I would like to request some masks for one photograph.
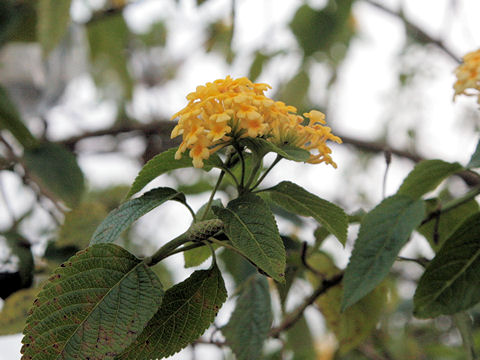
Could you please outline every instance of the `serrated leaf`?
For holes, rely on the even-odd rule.
[[[387,289],[384,283],[377,287],[362,299],[352,306],[342,312],[340,306],[343,293],[343,285],[341,284],[330,288],[322,295],[315,302],[324,317],[328,327],[335,335],[338,341],[339,353],[343,355],[352,350],[365,341],[375,328],[379,320],[386,301]],[[341,270],[337,268],[330,257],[323,253],[319,252],[311,255],[308,259],[309,265],[327,277],[329,277],[339,274]],[[319,279],[314,276],[307,277],[315,288],[319,283]]]
[[[117,359],[122,360],[141,360],[154,358],[159,359],[172,355],[179,351],[198,338],[212,323],[218,311],[225,301],[227,294],[221,274],[218,268],[215,264],[211,269],[196,271],[186,280],[174,286],[166,291],[161,307],[148,324],[137,340]]]
[[[7,92],[4,88],[0,86],[0,129],[5,129],[9,131],[17,140],[21,144],[25,147],[29,147],[35,144],[36,140],[29,130],[24,124],[18,111],[16,106],[11,100]]]
[[[469,162],[466,167],[469,168],[476,168],[480,167],[480,139],[477,144],[476,148],[469,161]]]
[[[473,199],[447,212],[441,214],[437,219],[433,219],[427,223],[419,227],[417,231],[424,236],[429,241],[430,245],[435,251],[439,249],[444,242],[462,223],[466,219],[480,210],[478,203]],[[434,200],[426,200],[427,210],[427,214],[437,209],[438,202]],[[438,237],[435,243],[434,234],[436,232]]]
[[[424,201],[416,200],[404,195],[395,195],[384,200],[365,216],[362,222],[358,236],[343,279],[344,291],[342,302],[342,311],[354,304],[379,285],[388,273],[399,252],[408,240],[412,232],[421,222],[424,216],[425,210]]]
[[[333,234],[344,245],[347,238],[348,218],[344,211],[336,205],[318,197],[312,194],[301,187],[291,182],[285,181],[267,190],[271,200],[288,211],[304,216],[311,216]]]
[[[74,207],[80,202],[85,187],[83,174],[74,155],[64,147],[58,144],[46,142],[25,149],[23,160],[29,174],[34,180],[44,186],[49,193],[61,199],[70,207]]]
[[[413,198],[419,198],[423,195],[433,190],[445,179],[451,175],[462,170],[463,168],[459,163],[450,163],[439,160],[426,160],[417,164],[414,168],[404,180],[397,193],[398,194],[407,195]]]
[[[122,248],[113,244],[99,244],[81,251],[58,268],[40,292],[32,308],[24,330],[22,353],[22,360],[61,359],[113,359],[132,343],[155,313],[160,305],[163,294],[162,287],[155,274],[144,263]]]
[[[145,164],[137,176],[127,196],[127,198],[140,191],[150,182],[157,177],[170,171],[182,168],[193,167],[191,158],[186,155],[182,156],[183,157],[177,161],[174,157],[178,148],[172,148],[157,155]],[[209,159],[205,160],[203,170],[208,171],[215,167],[221,167],[221,161],[216,154],[212,154]]]
[[[263,343],[267,338],[273,318],[268,283],[265,277],[255,274],[242,286],[242,291],[239,297],[234,311],[228,323],[222,330],[227,341],[238,360],[243,360],[258,359],[262,353]]]
[[[262,199],[252,193],[243,195],[229,203],[226,208],[222,208],[214,207],[213,209],[218,218],[223,221],[226,234],[232,243],[233,246],[267,274],[277,281],[282,282],[284,281],[285,264],[286,260],[285,249],[281,238],[273,215],[267,205]]]
[[[480,282],[478,275],[480,268],[480,244],[478,240],[480,236],[480,213],[476,213],[465,221],[446,241],[435,257],[429,264],[419,281],[414,297],[414,316],[422,318],[429,318],[444,314],[451,314],[468,309],[480,301]]]
[[[241,139],[240,143],[246,146],[256,154],[260,158],[270,152],[274,152],[286,159],[295,161],[300,162],[304,162],[308,160],[311,154],[306,150],[301,148],[286,144],[281,146],[278,146],[262,138],[250,138],[246,137],[248,138]]]
[[[171,188],[161,187],[152,190],[142,195],[141,197],[127,201],[108,214],[107,218],[100,224],[90,239],[90,244],[110,243],[115,241],[121,233],[131,225],[135,221],[139,218],[168,200],[175,200],[185,204],[185,199],[184,195]]]
[[[25,325],[25,322],[27,318],[30,307],[36,297],[39,290],[40,289],[34,288],[20,290],[14,293],[7,298],[4,303],[0,315],[0,336],[21,333]]]
[[[53,49],[55,49],[66,33],[70,20],[70,10],[71,0],[39,0],[38,2],[37,15],[38,13],[37,22],[37,34],[40,45],[41,44],[44,55],[48,55]]]
[[[120,93],[114,94],[118,97],[131,98],[134,84],[132,78],[128,69],[127,56],[128,43],[130,38],[130,32],[122,13],[105,17],[98,21],[94,21],[88,24],[87,29],[87,35],[89,46],[92,65],[92,74],[96,82],[102,85],[109,85],[112,93],[116,90],[121,89]]]
[[[74,246],[79,250],[85,248],[89,245],[89,240],[102,221],[108,214],[106,207],[102,203],[95,201],[87,201],[82,203],[71,211],[66,213],[55,244],[58,247]]]

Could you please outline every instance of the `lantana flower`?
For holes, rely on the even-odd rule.
[[[310,152],[309,163],[326,163],[336,167],[335,163],[330,156],[331,150],[326,143],[330,140],[341,144],[341,139],[331,133],[331,129],[325,125],[324,114],[315,110],[305,113],[303,117],[296,114],[296,108],[279,101],[275,101],[265,96],[264,92],[270,88],[269,84],[255,83],[244,77],[236,79],[228,77],[208,83],[204,86],[197,86],[196,91],[187,95],[188,104],[181,110],[173,115],[172,119],[178,118],[178,123],[172,131],[171,138],[182,135],[182,142],[174,157],[179,160],[188,149],[195,168],[203,167],[203,161],[213,153],[241,138],[248,137],[254,138],[261,137],[279,146],[288,144],[302,148]]]
[[[457,68],[455,72],[457,79],[454,85],[455,94],[454,97],[461,94],[471,96],[478,96],[477,102],[480,104],[480,49],[476,50],[467,54],[463,57],[463,63]],[[474,90],[473,92],[467,92],[468,88]]]

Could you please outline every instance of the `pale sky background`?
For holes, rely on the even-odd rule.
[[[456,103],[452,103],[455,64],[433,48],[416,57],[410,66],[428,66],[430,76],[416,80],[421,108],[412,106],[411,98],[395,90],[400,49],[406,40],[401,21],[359,1],[353,7],[358,31],[340,71],[340,78],[330,97],[332,113],[327,113],[327,122],[331,119],[333,128],[343,133],[371,141],[384,131],[383,125],[393,109],[401,109],[388,133],[388,139],[391,145],[403,148],[409,143],[404,130],[420,121],[418,141],[422,155],[466,164],[479,138],[460,118],[465,108],[475,109],[475,98],[459,98]],[[247,75],[252,51],[262,45],[272,50],[279,46],[296,46],[294,38],[285,27],[303,1],[295,0],[237,0],[235,48],[242,49],[232,68],[226,66],[219,55],[201,53],[197,34],[204,21],[219,14],[229,14],[230,0],[214,0],[197,9],[193,0],[181,1],[178,10],[168,1],[143,0],[129,7],[125,15],[130,25],[137,31],[143,31],[159,18],[166,19],[169,27],[177,29],[169,34],[168,53],[175,58],[181,59],[189,55],[175,82],[149,93],[144,89],[138,89],[131,107],[134,112],[147,121],[153,110],[168,117],[186,104],[185,95],[195,89],[197,85],[230,75],[237,77]],[[381,185],[385,168],[383,157],[379,155],[357,179],[358,184],[349,188],[342,178],[341,168],[355,167],[352,151],[348,146],[333,146],[333,156],[339,167],[339,171],[324,165],[313,166],[285,161],[270,174],[267,183],[273,183],[283,180],[292,180],[314,193],[333,202],[340,187],[354,198],[360,188],[376,201],[381,201]],[[449,20],[448,0],[424,1],[407,0],[403,2],[406,17],[435,36],[445,36],[445,43],[459,56],[480,47],[480,2],[476,0],[459,0],[456,20]],[[60,139],[77,133],[84,129],[101,129],[113,122],[114,106],[108,103],[94,104],[95,91],[91,78],[81,73],[68,90],[64,103],[48,114],[53,120],[50,126],[52,137]],[[105,186],[114,183],[131,183],[140,169],[134,159],[139,144],[133,140],[126,145],[131,156],[97,155],[80,157],[80,164],[92,186]],[[168,203],[148,214],[143,220],[142,235],[158,245],[185,230],[190,220],[182,205]],[[256,82],[267,82],[274,87],[295,73],[299,59],[292,57],[275,60]],[[403,178],[414,166],[409,162],[394,158],[389,174],[386,194],[394,194]],[[21,335],[0,337],[0,360],[14,360],[20,358],[19,352]],[[349,254],[332,239],[326,241],[325,247],[333,253],[340,267],[346,265]],[[179,281],[191,272],[183,269],[181,258],[167,259]],[[429,255],[420,240],[408,245],[404,253]],[[315,82],[324,82],[324,73],[321,66],[315,69],[311,93],[312,98],[323,95],[315,91]],[[74,0],[73,13],[74,18],[81,20],[86,14],[81,0]],[[213,359],[210,346],[197,346],[198,359]],[[15,176],[2,176],[4,185],[16,190],[21,186]],[[314,312],[310,315],[310,325],[320,334],[322,328],[320,316]],[[221,309],[219,323],[225,323],[232,308],[231,302]],[[160,177],[151,186],[174,186],[175,182],[167,177]],[[72,113],[83,113],[81,121],[65,119],[65,109]],[[189,201],[197,209],[205,200],[204,196],[196,196]],[[378,1],[393,9],[398,9],[399,0]],[[170,359],[190,359],[189,349],[174,356]],[[312,240],[312,226],[300,234],[307,240]],[[308,289],[299,287],[299,294],[307,295]],[[0,227],[9,221],[0,215]],[[22,204],[13,210],[18,214],[22,214]],[[350,235],[354,240],[356,228],[352,227]],[[308,3],[322,5],[324,1],[311,1]],[[0,214],[4,213],[4,205],[0,202]],[[31,201],[31,196],[26,194],[25,202]],[[163,231],[158,231],[159,220]],[[284,229],[289,225],[280,224]]]

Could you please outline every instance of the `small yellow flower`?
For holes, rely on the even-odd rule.
[[[477,102],[480,104],[480,49],[476,50],[467,54],[463,57],[463,63],[457,68],[455,72],[457,79],[454,85],[455,95],[454,94],[454,100],[456,96],[461,94],[469,96],[478,96]],[[470,89],[475,90],[472,92],[467,92],[466,89]]]
[[[331,129],[325,126],[325,115],[318,111],[314,110],[304,115],[308,120],[296,114],[296,108],[279,101],[275,102],[263,94],[271,87],[267,84],[256,84],[245,78],[232,79],[229,75],[227,78],[214,81],[203,86],[197,86],[196,91],[187,95],[188,105],[173,115],[172,119],[179,118],[178,123],[172,131],[171,138],[182,135],[182,142],[175,156],[178,160],[187,149],[195,167],[203,167],[203,160],[208,159],[210,154],[230,144],[235,140],[245,137],[262,137],[273,143],[281,146],[287,144],[303,148],[312,153],[308,162],[313,163],[325,162],[336,167],[330,155],[331,151],[325,142],[329,140],[341,143],[341,139],[331,134]]]

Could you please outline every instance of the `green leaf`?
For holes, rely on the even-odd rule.
[[[109,243],[114,242],[123,231],[139,218],[160,205],[169,200],[174,200],[185,204],[185,199],[184,195],[171,188],[161,187],[152,190],[142,195],[141,197],[127,201],[108,214],[107,218],[98,226],[90,241],[90,244]]]
[[[230,251],[227,249],[222,250],[218,256],[221,260],[225,268],[229,274],[233,277],[234,283],[238,286],[243,283],[252,275],[258,273],[257,269],[248,261],[244,257],[234,251]]]
[[[444,314],[451,314],[468,309],[480,301],[480,281],[478,277],[480,270],[480,244],[478,240],[480,236],[480,213],[476,213],[465,221],[446,241],[435,257],[427,267],[419,282],[414,298],[414,316],[422,318],[429,318]]]
[[[69,206],[73,208],[79,203],[85,189],[84,177],[74,155],[64,147],[58,144],[45,142],[24,150],[24,163],[30,176],[50,193],[55,196],[60,198]]]
[[[286,210],[299,215],[312,217],[334,235],[344,245],[347,238],[348,218],[344,211],[336,205],[318,197],[312,194],[301,187],[291,182],[285,181],[267,190],[271,200]]]
[[[0,2],[0,46],[4,45],[7,42],[36,42],[36,25],[37,21],[36,2],[35,0],[27,0],[20,2],[13,0],[4,0]]]
[[[70,20],[70,10],[71,0],[39,0],[37,10],[38,14],[37,21],[37,35],[43,51],[44,55],[48,55],[53,49],[55,49],[66,33]]]
[[[425,209],[423,200],[416,200],[404,195],[395,195],[384,200],[364,217],[352,254],[343,279],[344,291],[342,302],[342,311],[354,304],[379,285],[388,273],[402,247],[408,240],[412,231],[418,226],[424,217]]]
[[[445,241],[462,223],[467,218],[480,210],[477,202],[473,199],[447,212],[441,214],[437,219],[433,219],[416,230],[427,239],[434,250],[437,251]],[[438,201],[434,200],[426,200],[427,210],[427,214],[438,209]],[[436,231],[438,237],[435,242],[434,235]]]
[[[310,154],[307,150],[287,144],[280,147],[262,138],[247,138],[249,137],[241,139],[240,143],[246,146],[256,154],[260,158],[261,158],[270,152],[274,152],[283,157],[289,160],[300,162],[304,162],[308,160],[310,156]]]
[[[196,271],[186,280],[174,286],[166,291],[164,299],[160,308],[137,339],[118,359],[123,360],[141,360],[154,358],[159,359],[173,355],[201,336],[213,321],[218,311],[226,299],[227,295],[223,279],[218,268],[215,264],[211,269]]]
[[[238,360],[243,360],[258,359],[262,353],[263,343],[267,338],[273,318],[272,314],[269,288],[267,279],[259,274],[255,274],[248,279],[245,284],[243,284],[241,293],[237,301],[235,309],[228,323],[222,330],[222,332],[235,355]]]
[[[20,333],[23,329],[28,315],[28,312],[32,304],[38,293],[39,289],[34,288],[20,290],[14,293],[7,298],[4,303],[0,315],[0,336]]]
[[[0,86],[0,130],[5,129],[9,131],[17,140],[21,144],[25,147],[29,147],[35,144],[36,140],[29,130],[24,124],[18,111],[15,105],[11,100],[7,92],[4,88]]]
[[[133,81],[128,69],[127,56],[128,43],[130,38],[130,32],[128,27],[122,14],[118,14],[105,17],[100,20],[89,23],[87,27],[87,34],[90,51],[90,56],[92,64],[92,74],[96,82],[103,86],[109,86],[110,93],[117,91],[116,97],[130,99],[133,92]],[[117,93],[120,88],[121,92]]]
[[[218,218],[223,221],[226,234],[231,241],[233,246],[246,256],[250,260],[272,278],[280,282],[284,281],[285,264],[286,260],[285,249],[274,218],[266,203],[259,197],[251,193],[243,195],[229,203],[227,208],[222,208],[214,207],[213,209]]]
[[[386,301],[387,290],[386,285],[382,283],[362,299],[352,306],[342,312],[340,306],[343,293],[343,285],[341,284],[330,288],[322,295],[315,302],[324,317],[328,327],[335,335],[338,341],[339,353],[342,355],[354,349],[359,345],[363,343],[368,336],[373,332],[379,320]],[[308,257],[308,262],[314,269],[328,277],[337,275],[342,271],[336,267],[331,257],[321,252],[317,252]],[[309,276],[308,279],[315,288],[319,285],[319,276]]]
[[[480,167],[480,139],[479,142],[478,142],[475,150],[471,157],[469,162],[466,167],[469,168],[476,168]]]
[[[127,196],[127,198],[138,192],[154,179],[159,176],[170,171],[182,168],[192,167],[192,162],[191,158],[184,154],[181,159],[177,160],[174,157],[178,148],[172,148],[157,155],[145,164],[137,176]],[[212,154],[209,159],[205,160],[203,170],[208,171],[215,167],[221,167],[222,163],[216,154]]]
[[[266,55],[260,51],[255,52],[255,57],[250,67],[248,78],[253,82],[258,78],[261,73],[263,69],[263,67],[266,61],[270,60],[271,56],[267,55]]]
[[[58,237],[55,243],[56,247],[76,246],[78,250],[88,247],[90,238],[102,221],[108,214],[106,207],[101,203],[97,201],[85,201],[71,211],[66,213],[64,220],[59,232]]]
[[[33,305],[24,330],[22,353],[22,360],[43,359],[112,359],[130,345],[159,308],[163,295],[162,287],[155,274],[144,263],[122,248],[113,244],[99,244],[79,252],[56,270],[39,294]]]
[[[306,108],[306,104],[308,103],[308,92],[310,84],[310,77],[308,73],[302,68],[298,73],[285,84],[284,84],[279,92],[276,97],[282,101],[288,104],[295,104],[296,107],[301,110]]]
[[[317,358],[314,341],[310,330],[305,318],[305,316],[301,316],[301,318],[288,330],[287,335],[287,348],[293,352],[293,356],[292,360],[316,360]]]
[[[451,175],[462,170],[463,168],[459,163],[450,163],[439,160],[426,160],[417,164],[414,168],[404,180],[397,193],[398,194],[407,195],[413,198],[419,198],[423,195],[433,190],[445,179]]]

